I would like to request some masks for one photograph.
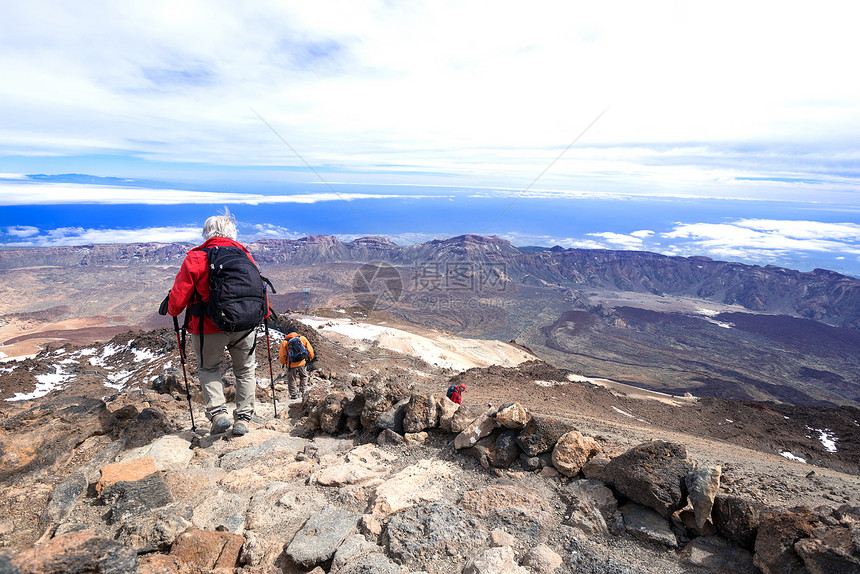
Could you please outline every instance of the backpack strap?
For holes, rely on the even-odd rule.
[[[256,347],[257,341],[257,336],[256,329],[252,329],[247,331],[244,335],[226,347],[226,350],[230,351],[229,350],[247,337],[253,332],[254,334],[254,341],[252,346],[249,351],[248,356],[250,356],[254,351]]]

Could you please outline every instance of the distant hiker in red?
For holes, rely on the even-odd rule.
[[[451,385],[448,389],[446,395],[451,401],[457,404],[461,404],[462,399],[461,395],[464,390],[465,392],[465,385]]]
[[[305,336],[292,332],[286,336],[280,347],[279,362],[287,366],[287,381],[290,399],[295,400],[307,390],[309,376],[306,364],[314,359],[314,349]],[[296,382],[296,377],[300,378],[298,388]]]
[[[240,436],[248,433],[248,423],[255,411],[256,365],[254,350],[256,346],[255,327],[269,311],[264,288],[258,287],[259,273],[253,258],[245,247],[236,241],[235,218],[225,209],[225,214],[207,218],[202,233],[205,242],[187,253],[168,296],[167,313],[175,317],[188,307],[191,315],[188,327],[198,364],[198,374],[206,405],[206,416],[211,421],[210,434],[224,433],[230,426],[220,371],[224,349],[230,353],[236,386],[232,434]],[[254,292],[252,297],[247,296],[228,298],[228,292],[236,292],[237,281],[243,293]],[[210,278],[210,263],[217,258],[219,263],[214,267],[223,271]],[[230,305],[239,305],[238,311],[231,311]]]

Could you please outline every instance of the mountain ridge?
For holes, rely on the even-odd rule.
[[[523,251],[502,238],[464,235],[407,246],[398,246],[385,237],[364,237],[348,242],[326,235],[313,235],[298,239],[264,239],[246,244],[260,265],[312,265],[326,263],[358,263],[383,262],[397,266],[414,266],[421,262],[491,264],[504,266],[506,280],[520,280],[529,275],[541,281],[576,289],[608,289],[656,295],[684,295],[731,305],[739,305],[751,311],[793,315],[860,331],[860,279],[821,269],[805,272],[768,265],[762,266],[715,260],[700,256],[669,256],[650,252],[553,248],[545,251]],[[0,249],[0,269],[6,270],[40,266],[140,265],[178,265],[191,245],[183,243],[150,243]]]

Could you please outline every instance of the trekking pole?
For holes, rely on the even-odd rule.
[[[186,370],[185,345],[184,336],[180,338],[180,330],[177,317],[173,315],[173,320],[179,348],[180,358],[185,385],[186,393],[192,425],[192,431],[196,433],[197,429],[195,424],[191,399],[191,395]]]
[[[278,419],[277,408],[276,393],[273,373],[271,352],[270,345],[268,323],[267,317],[264,317],[264,325],[265,331],[267,352],[269,365],[272,395],[273,399],[274,413],[274,417]]]

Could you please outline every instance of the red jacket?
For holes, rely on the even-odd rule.
[[[194,293],[199,294],[201,301],[205,302],[209,300],[209,275],[207,255],[200,249],[216,246],[234,246],[243,249],[248,255],[252,262],[256,263],[250,253],[244,246],[233,240],[222,237],[213,237],[201,245],[190,250],[187,254],[175,279],[174,284],[169,293],[168,312],[171,316],[178,316],[190,305],[195,302]],[[221,332],[208,316],[204,316],[204,334]],[[199,334],[199,320],[198,316],[191,316],[189,323],[188,332]]]

